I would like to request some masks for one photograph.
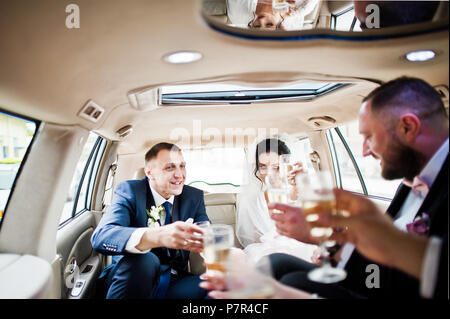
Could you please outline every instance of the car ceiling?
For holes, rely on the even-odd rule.
[[[139,152],[160,140],[167,140],[176,128],[182,128],[194,136],[193,120],[200,120],[202,128],[214,127],[224,134],[226,128],[278,128],[283,132],[293,134],[317,129],[307,123],[311,116],[328,115],[341,123],[355,119],[362,97],[376,86],[375,81],[386,81],[402,75],[419,76],[434,85],[443,84],[448,86],[448,30],[413,36],[375,41],[353,41],[322,39],[303,41],[250,40],[216,31],[209,27],[201,15],[201,0],[166,0],[162,1],[136,0],[81,0],[76,2],[80,9],[80,29],[69,29],[65,26],[67,1],[50,0],[30,1],[0,1],[0,108],[43,121],[67,125],[78,125],[94,131],[110,139],[117,139],[116,131],[126,125],[132,125],[135,131],[123,141],[123,152]],[[200,107],[174,107],[140,111],[131,107],[127,95],[132,90],[166,84],[190,82],[216,82],[243,83],[264,87],[308,80],[320,81],[327,79],[338,79],[356,84],[310,102],[272,103],[265,104]],[[165,54],[180,50],[193,50],[203,53],[203,59],[190,64],[172,65],[161,60]],[[97,123],[92,123],[76,115],[90,99],[105,109],[105,113]],[[432,49],[440,54],[432,61],[413,64],[400,58],[406,53],[418,49]]]

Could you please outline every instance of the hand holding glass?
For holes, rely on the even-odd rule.
[[[205,232],[208,227],[210,227],[211,223],[210,221],[201,221],[199,222],[195,222],[194,225],[195,225],[202,229],[204,233],[203,234],[197,233],[193,233],[196,235],[200,238],[203,238]],[[200,252],[200,256],[203,258],[204,258],[204,251]]]
[[[223,272],[225,268],[224,264],[228,256],[230,250],[234,244],[234,232],[232,226],[223,224],[213,224],[206,228],[203,239],[204,246],[203,255],[207,271],[214,270]]]
[[[234,299],[268,299],[273,297],[274,293],[274,280],[272,277],[272,270],[270,261],[267,256],[262,257],[255,266],[248,258],[242,250],[238,249],[232,249],[226,262],[226,270],[225,279],[228,292],[229,298]]]
[[[276,202],[285,203],[285,204],[289,203],[289,195],[287,185],[279,174],[268,174],[266,177],[266,191],[269,202],[276,203]]]
[[[314,222],[318,220],[320,214],[336,214],[336,205],[333,190],[333,185],[331,173],[327,171],[318,171],[320,172],[301,173],[296,175],[296,181],[298,192],[298,196],[304,216],[307,222],[311,223],[311,236],[316,238],[320,242],[321,256],[323,261],[322,266],[308,273],[309,279],[315,281],[323,283],[333,283],[345,279],[346,273],[344,270],[331,267],[329,255],[326,247],[334,246],[335,242],[327,240],[332,234],[334,230],[330,227],[314,227]]]

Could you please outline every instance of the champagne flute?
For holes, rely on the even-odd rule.
[[[284,155],[280,155],[279,159],[280,175],[286,185],[288,185],[288,177],[290,172],[293,171],[294,167],[293,156],[290,154],[282,154]]]
[[[287,185],[283,179],[279,174],[268,174],[265,179],[266,192],[269,202],[276,203],[276,202],[285,203],[285,204],[289,203],[289,194]]]
[[[311,226],[311,236],[316,238],[320,242],[321,256],[323,261],[321,267],[315,269],[308,273],[309,280],[324,283],[333,283],[345,279],[346,273],[343,269],[333,268],[331,264],[329,254],[327,248],[335,246],[335,242],[328,239],[333,233],[332,227],[315,227],[314,224],[319,218],[319,214],[336,214],[336,204],[333,189],[333,184],[330,171],[320,171],[319,172],[303,173],[297,174],[296,178],[296,182],[298,190],[298,197],[306,220]]]
[[[211,226],[211,222],[209,221],[201,221],[199,222],[195,222],[194,225],[195,225],[202,229],[204,232],[205,233],[207,228]],[[205,236],[199,233],[193,233],[200,238]],[[198,254],[204,259],[205,257],[204,258],[204,253],[203,251]]]
[[[267,255],[261,258],[256,265],[254,264],[242,250],[233,249],[231,250],[226,262],[226,267],[225,280],[231,299],[269,299],[273,297],[274,293],[274,280],[270,261]]]
[[[279,11],[281,13],[290,11],[289,10],[289,4],[284,0],[272,0],[272,9],[275,13],[275,11]]]
[[[213,270],[217,271],[224,272],[225,268],[224,264],[227,258],[230,251],[234,244],[234,232],[232,226],[224,224],[213,224],[205,228],[205,233],[203,238],[204,244],[203,254],[205,265],[208,271]]]

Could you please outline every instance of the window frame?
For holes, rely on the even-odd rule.
[[[357,175],[362,187],[364,195],[369,196],[369,194],[363,177],[359,167],[349,146],[339,128],[340,127],[335,127],[334,129],[336,133],[337,133],[345,148],[356,171]]]
[[[337,19],[341,16],[353,10],[354,10],[354,6],[351,6],[341,11],[336,14],[331,14],[331,21],[332,29],[335,30],[336,30],[337,24]],[[351,24],[350,29],[347,31],[353,31],[358,21],[356,16],[354,14],[353,20]]]
[[[100,143],[95,154],[95,156],[93,160],[93,165],[91,169],[91,173],[88,180],[88,186],[86,194],[85,203],[85,208],[91,210],[92,206],[92,201],[93,193],[95,186],[95,182],[99,173],[99,171],[100,165],[106,149],[107,143],[106,139],[102,138],[99,136],[101,139]],[[96,168],[95,172],[95,176],[93,176],[93,172],[94,168]],[[102,153],[99,155],[100,151]]]
[[[335,175],[336,184],[338,188],[342,188],[342,181],[340,169],[339,165],[339,161],[337,156],[337,152],[335,146],[334,140],[331,133],[331,131],[333,128],[343,144],[343,145],[350,159],[355,170],[361,185],[363,193],[361,193],[349,190],[352,193],[365,196],[371,199],[389,202],[393,199],[384,196],[374,195],[369,193],[365,182],[364,177],[354,156],[352,151],[349,146],[339,127],[335,127],[327,130],[326,133],[326,137],[329,149],[331,154],[331,158]],[[337,175],[339,175],[340,184],[338,184],[337,179]]]
[[[0,231],[7,212],[8,207],[10,202],[10,199],[15,189],[16,183],[21,174],[23,167],[26,162],[37,137],[39,134],[41,127],[42,121],[26,116],[13,112],[7,111],[1,108],[0,109],[0,113],[10,116],[18,118],[22,120],[26,120],[35,123],[36,127],[35,126],[35,131],[21,162],[13,182],[11,186],[10,192],[4,208],[2,217],[0,220]]]
[[[95,182],[97,178],[99,171],[100,164],[105,152],[107,144],[107,140],[98,135],[91,150],[85,165],[83,169],[83,172],[79,180],[79,183],[75,193],[72,210],[70,217],[60,223],[58,229],[62,228],[74,219],[85,212],[91,209],[92,199],[92,193],[95,187]],[[77,210],[80,198],[82,188],[83,188],[86,176],[87,178],[86,193],[85,195],[83,208],[78,211]]]

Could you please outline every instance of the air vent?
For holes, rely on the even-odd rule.
[[[78,115],[80,117],[90,121],[96,123],[104,113],[104,109],[96,104],[93,100],[89,100],[81,110]]]

